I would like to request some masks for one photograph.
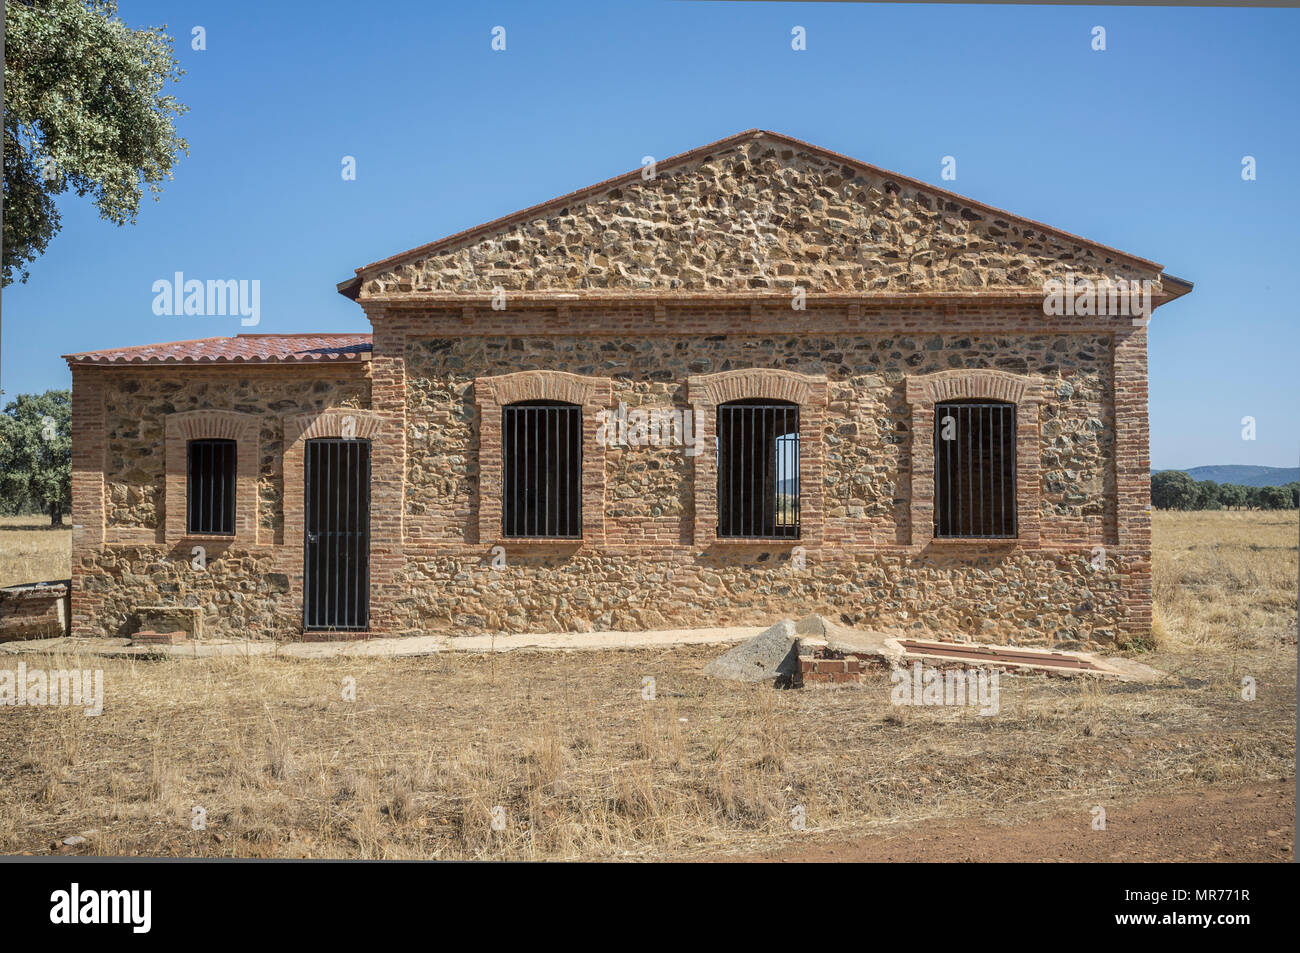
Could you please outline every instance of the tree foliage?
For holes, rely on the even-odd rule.
[[[1215,510],[1223,508],[1280,509],[1296,508],[1300,503],[1300,483],[1292,483],[1282,486],[1258,487],[1229,484],[1218,484],[1213,481],[1195,481],[1187,473],[1180,471],[1161,471],[1151,476],[1151,497],[1153,506],[1160,509],[1193,510]]]
[[[1180,471],[1160,471],[1151,477],[1151,492],[1152,504],[1159,509],[1193,509],[1197,496],[1196,483],[1187,473]]]
[[[71,452],[70,419],[71,393],[66,390],[51,390],[41,395],[20,395],[0,412],[0,511],[14,513],[34,507],[50,515],[52,525],[61,525],[63,513],[71,506]]]
[[[145,187],[157,198],[179,155],[188,151],[187,142],[176,134],[175,121],[187,108],[163,90],[182,75],[172,52],[170,37],[159,26],[132,31],[118,16],[114,0],[19,0],[5,3],[4,189],[3,284],[27,279],[26,265],[42,254],[61,225],[55,197],[71,188],[79,197],[90,195],[101,217],[118,225],[135,222]]]

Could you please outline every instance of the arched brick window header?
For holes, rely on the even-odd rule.
[[[934,542],[935,486],[934,414],[936,403],[961,400],[983,400],[1009,403],[1015,406],[1016,501],[1017,543],[1023,546],[1039,545],[1041,488],[1040,480],[1039,409],[1042,398],[1042,381],[1036,378],[988,369],[959,369],[907,377],[906,395],[911,408],[911,460],[910,525],[912,545],[926,545]],[[942,542],[960,544],[967,540],[955,536]]]
[[[258,417],[251,414],[220,410],[199,410],[169,414],[166,421],[168,435],[174,432],[187,441],[198,439],[232,439],[237,440],[255,433],[258,425]]]
[[[559,371],[532,370],[474,379],[474,392],[479,426],[478,543],[487,547],[500,542],[512,546],[547,544],[548,540],[504,538],[502,524],[504,485],[503,458],[502,407],[524,401],[556,401],[581,406],[582,457],[581,462],[581,546],[599,546],[605,542],[604,514],[606,481],[605,466],[606,448],[596,438],[599,411],[607,408],[612,400],[612,382],[607,378],[584,376]]]
[[[191,440],[228,439],[236,441],[235,518],[234,542],[252,545],[257,542],[257,475],[259,451],[258,439],[260,419],[256,415],[224,410],[205,409],[169,414],[165,423],[165,472],[164,523],[165,541],[171,543],[187,537],[187,447]]]
[[[579,405],[607,405],[611,399],[612,387],[607,379],[580,376],[565,372],[535,370],[475,379],[476,397],[482,402],[487,399],[501,406],[525,401],[550,400]]]
[[[688,399],[701,414],[700,438],[705,451],[694,457],[694,541],[697,546],[732,545],[761,545],[768,549],[783,545],[821,546],[824,538],[824,461],[822,441],[828,391],[827,378],[772,368],[746,368],[706,375],[693,375],[688,378]],[[717,413],[720,405],[747,398],[794,403],[799,406],[799,488],[800,536],[784,542],[770,539],[750,540],[718,537],[718,466],[714,450],[717,439]]]
[[[1031,402],[1038,403],[1042,399],[1040,382],[1032,378],[1000,371],[980,369],[960,369],[923,375],[909,376],[907,380],[907,397],[910,404],[927,401],[932,403],[949,400],[980,399],[1003,401],[1019,405]]]
[[[343,408],[336,408],[331,410],[290,415],[285,418],[284,428],[286,445],[299,441],[322,438],[340,438],[373,439],[381,430],[383,418],[376,412]]]
[[[707,375],[697,375],[689,378],[690,397],[694,403],[721,404],[743,399],[758,399],[779,400],[804,405],[813,402],[814,389],[819,381],[824,387],[825,379],[777,369],[743,369]]]

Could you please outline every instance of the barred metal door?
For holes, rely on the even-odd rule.
[[[718,536],[733,538],[800,538],[799,437],[799,409],[796,404],[746,400],[719,405],[717,423],[718,457]]]
[[[314,439],[306,443],[305,488],[305,543],[304,622],[307,629],[336,629],[365,630],[369,622],[370,442],[350,439]]]
[[[935,506],[934,533],[936,537],[1014,538],[1017,534],[1015,455],[1016,438],[1014,404],[962,401],[940,403],[935,406]]]

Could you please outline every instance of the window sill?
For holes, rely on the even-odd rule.
[[[761,546],[772,548],[785,546],[794,547],[804,544],[800,537],[719,537],[715,536],[710,542],[715,545],[726,546],[734,545],[739,546]]]
[[[581,546],[585,541],[583,537],[499,537],[491,544],[506,547],[537,546]]]
[[[1012,545],[1021,544],[1026,541],[1020,537],[942,537],[934,536],[928,542],[932,545],[966,547],[977,545],[985,546],[992,545]]]

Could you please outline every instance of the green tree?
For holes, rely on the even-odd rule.
[[[40,395],[20,395],[0,412],[0,500],[7,509],[19,509],[25,505],[35,504],[50,516],[51,525],[62,525],[63,514],[71,505],[70,391],[52,390]]]
[[[27,277],[26,265],[41,255],[61,226],[55,196],[72,188],[78,196],[91,195],[101,217],[118,225],[135,222],[145,185],[157,199],[180,153],[189,151],[186,141],[176,135],[175,121],[187,108],[163,90],[182,75],[173,55],[170,37],[160,28],[132,30],[118,17],[114,0],[18,0],[5,4],[3,285]]]
[[[1216,510],[1221,507],[1220,498],[1220,486],[1215,481],[1208,480],[1196,482],[1195,497],[1192,508],[1199,510]]]
[[[1180,471],[1160,471],[1151,477],[1151,490],[1152,504],[1159,509],[1191,509],[1195,503],[1197,496],[1197,484],[1187,473]]]
[[[1224,508],[1240,508],[1246,504],[1247,496],[1246,488],[1240,485],[1228,484],[1222,484],[1219,488],[1219,501]]]
[[[1292,494],[1285,487],[1277,486],[1261,487],[1260,498],[1260,508],[1265,509],[1288,509],[1291,505]]]

